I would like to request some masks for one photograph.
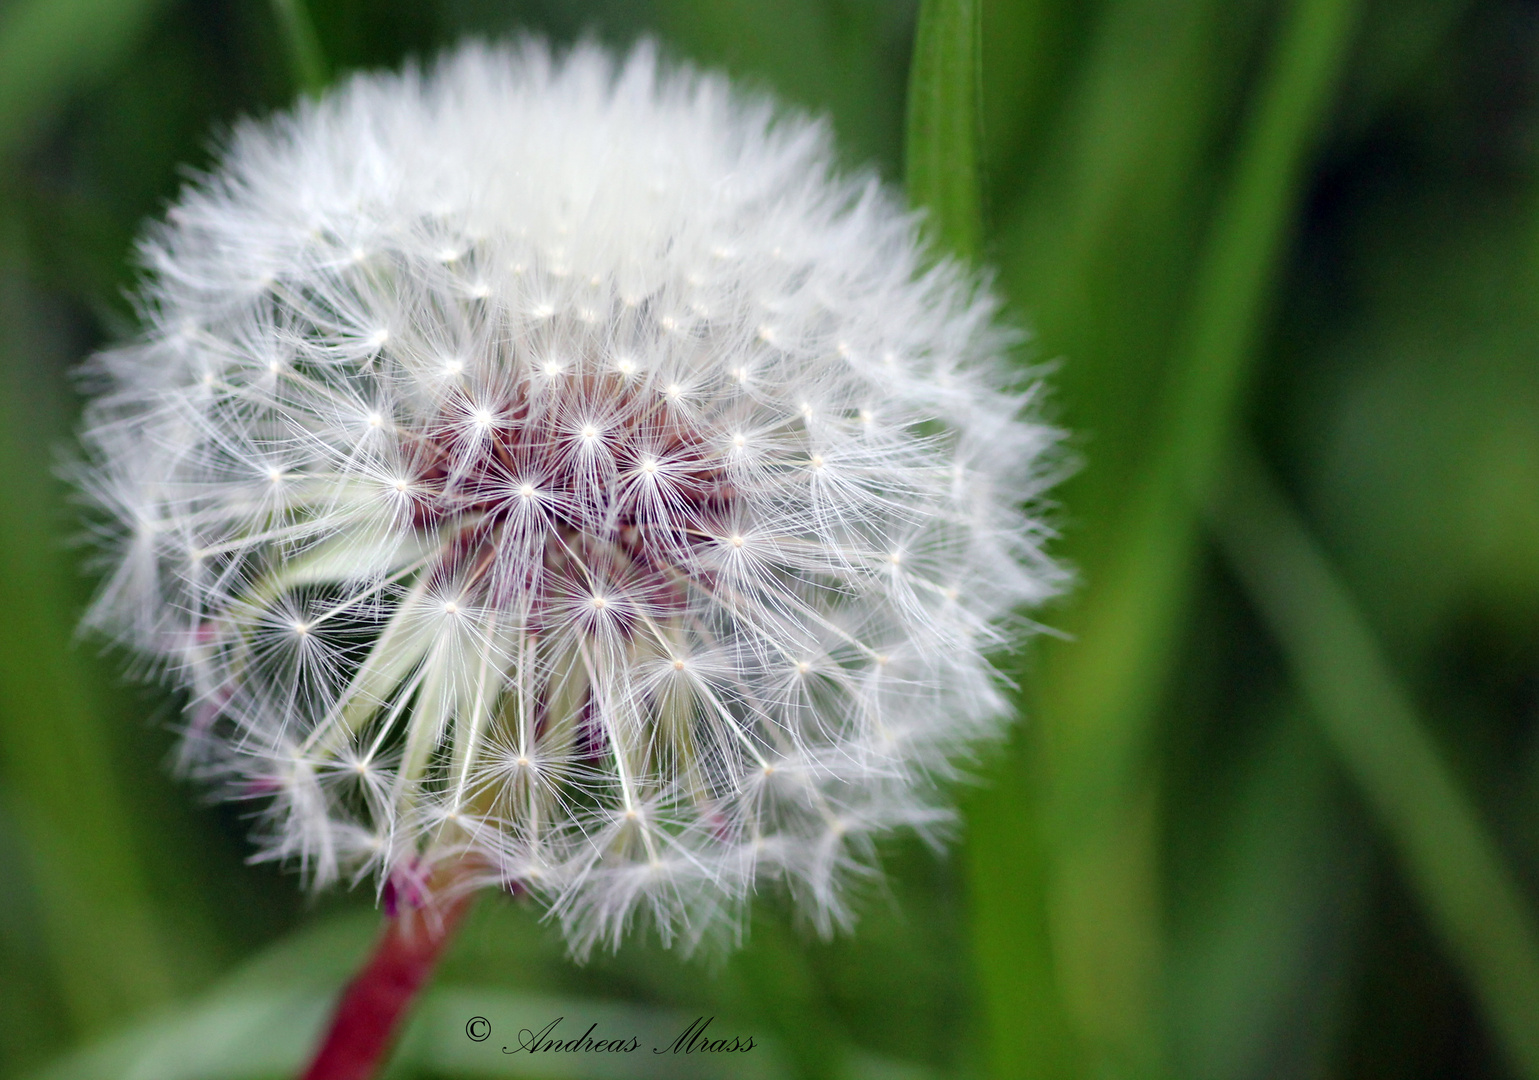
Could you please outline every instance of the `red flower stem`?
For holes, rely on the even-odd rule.
[[[343,992],[326,1034],[304,1076],[302,1080],[370,1080],[383,1064],[404,1015],[434,969],[445,948],[473,902],[474,894],[464,891],[423,907],[407,907],[389,920],[366,966],[358,973]]]

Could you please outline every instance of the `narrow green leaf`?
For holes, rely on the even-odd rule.
[[[1373,635],[1325,557],[1251,451],[1236,452],[1212,510],[1212,530],[1285,653],[1304,697],[1398,850],[1410,882],[1467,978],[1514,1066],[1526,1077],[1539,1078],[1539,928],[1489,834],[1382,654]]]
[[[1096,3],[1066,3],[1061,0],[980,0],[981,68],[978,167],[983,181],[984,220],[993,222],[1007,216],[1042,157],[1042,151],[1053,128],[1051,120],[1075,86],[1074,76],[1084,63],[1084,47],[1099,11]]]
[[[295,84],[299,90],[312,96],[317,96],[324,91],[329,80],[328,66],[305,0],[272,0],[273,8],[284,37]]]
[[[981,59],[981,25],[979,0],[924,0],[921,7],[910,76],[906,150],[906,179],[911,202],[926,209],[934,236],[952,253],[966,259],[977,259],[982,247],[981,193],[978,160]]]
[[[1098,1076],[1150,1076],[1165,1070],[1160,996],[1165,959],[1159,896],[1160,832],[1152,731],[1186,614],[1196,560],[1196,502],[1220,460],[1244,392],[1270,286],[1324,112],[1341,73],[1358,6],[1355,0],[1296,0],[1285,7],[1197,267],[1187,318],[1175,341],[1169,375],[1151,410],[1145,437],[1128,452],[1126,482],[1096,518],[1095,562],[1086,566],[1087,588],[1067,621],[1076,641],[1046,648],[1032,684],[1042,760],[1012,769],[1010,784],[1040,783],[1042,810],[1037,824],[1047,856],[1043,904],[1057,994]],[[1108,146],[1087,148],[1078,202],[1097,211],[1075,217],[1064,264],[1073,269],[1139,181],[1138,157],[1120,153],[1121,138],[1139,135],[1136,124],[1113,112]],[[975,868],[1023,862],[1027,821],[1009,833],[1007,815],[995,809],[971,856]],[[995,1065],[1001,1076],[1040,1070],[1023,1035],[1033,1024],[1024,1016],[1012,1027],[995,1022]],[[995,957],[979,956],[995,988],[1009,983],[1011,970],[1040,971],[1030,943],[1019,940]],[[1147,344],[1121,373],[1121,418],[1141,411],[1149,390]],[[1194,5],[1169,16],[1182,31],[1177,43],[1202,41],[1213,12]],[[1162,3],[1117,9],[1113,24],[1158,32]],[[1088,100],[1127,86],[1114,67],[1095,73]],[[1170,78],[1168,108],[1191,92],[1178,70],[1160,69]],[[985,890],[997,869],[978,872],[979,898],[997,906],[1013,902]],[[1089,339],[1100,313],[1087,302],[1077,311]],[[1130,57],[1154,48],[1145,41],[1119,42]],[[1046,286],[1061,293],[1084,287],[1073,280]]]
[[[1080,643],[1065,653],[1045,696],[1082,719],[1065,733],[1074,740],[1063,751],[1102,759],[1107,745],[1132,745],[1115,732],[1144,726],[1163,682],[1167,648],[1181,617],[1195,546],[1195,512],[1222,460],[1244,390],[1272,279],[1321,115],[1339,75],[1356,5],[1354,0],[1296,0],[1275,48],[1273,66],[1239,152],[1234,180],[1217,213],[1210,242],[1197,279],[1191,317],[1154,434],[1149,460],[1119,531],[1119,553],[1089,596]],[[1133,761],[1110,761],[1103,783],[1117,784]]]
[[[175,981],[165,950],[164,927],[151,902],[146,875],[113,762],[112,742],[73,638],[74,612],[61,534],[53,527],[60,518],[64,492],[53,480],[51,446],[67,427],[33,357],[48,351],[21,278],[22,252],[0,224],[0,312],[6,332],[0,347],[0,475],[6,480],[0,507],[0,625],[0,751],[9,806],[23,832],[40,897],[54,979],[76,1029],[93,1030],[169,997]]]
[[[1103,553],[1125,542],[1117,513],[1149,453],[1148,400],[1167,361],[1168,337],[1193,262],[1187,237],[1202,217],[1191,179],[1206,167],[1205,144],[1219,124],[1233,121],[1217,104],[1232,96],[1234,75],[1217,62],[1210,32],[1222,0],[1131,0],[1098,9],[1083,64],[1071,73],[1073,84],[1012,222],[1005,269],[1015,302],[1031,313],[1046,355],[1066,356],[1060,385],[1071,425],[1093,438],[1094,458],[1064,491],[1077,526],[1065,545],[1085,575],[1085,586],[1055,618],[1076,640],[1037,642],[1031,664],[1017,670],[1027,688],[1027,721],[994,772],[994,783],[969,800],[969,867],[975,963],[980,973],[993,1076],[1038,1078],[1084,1076],[1092,1065],[1111,1076],[1140,1072],[1157,1053],[1158,1027],[1154,1004],[1160,981],[1157,836],[1149,776],[1111,771],[1126,751],[1116,739],[1105,741],[1106,761],[1066,758],[1059,729],[1083,723],[1072,690],[1053,700],[1049,693],[1084,638],[1081,623],[1105,582]],[[986,83],[1007,76],[986,71]]]
[[[1357,941],[1368,921],[1373,846],[1330,747],[1299,702],[1286,695],[1238,712],[1226,711],[1224,724],[1264,732],[1242,761],[1209,780],[1221,792],[1236,780],[1232,801],[1205,791],[1197,805],[1218,821],[1209,847],[1176,865],[1169,973],[1173,1073],[1216,1080],[1269,1080],[1327,1075],[1339,1053],[1350,1010],[1345,1008],[1358,962]],[[1186,817],[1187,841],[1205,828]]]

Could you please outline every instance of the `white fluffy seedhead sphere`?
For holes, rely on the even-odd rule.
[[[455,863],[458,882],[504,884],[544,898],[579,955],[646,916],[668,940],[737,925],[743,898],[760,883],[783,882],[823,929],[847,919],[840,882],[867,863],[874,834],[946,820],[935,785],[969,743],[997,732],[1007,711],[984,653],[1010,639],[1010,611],[1055,592],[1062,576],[1041,550],[1045,526],[1024,514],[1049,478],[1056,432],[1029,419],[1030,386],[1008,389],[992,298],[957,266],[925,256],[912,218],[872,179],[839,179],[825,127],[732,92],[722,78],[662,65],[645,45],[619,63],[593,46],[554,59],[542,45],[461,48],[429,72],[362,76],[287,115],[238,128],[212,172],[190,186],[143,242],[143,339],[95,358],[82,475],[108,537],[108,575],[89,621],[147,655],[187,691],[186,761],[260,807],[262,856],[298,864],[315,884],[371,875],[400,893]]]

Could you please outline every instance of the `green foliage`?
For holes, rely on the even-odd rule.
[[[275,15],[285,37],[295,84],[311,95],[317,95],[325,89],[328,81],[327,65],[306,3],[302,0],[272,0]]]
[[[966,790],[965,853],[952,861],[907,840],[889,845],[889,890],[866,897],[854,937],[811,940],[772,896],[759,903],[745,949],[691,964],[646,941],[576,968],[530,909],[501,899],[483,902],[406,1032],[390,1076],[686,1075],[639,1061],[536,1074],[500,1050],[500,1036],[549,1013],[659,1033],[705,1012],[762,1040],[763,1054],[705,1077],[1539,1077],[1539,457],[1539,158],[1539,26],[1522,0],[547,0],[13,0],[0,17],[0,862],[0,1075],[247,1077],[290,1075],[376,925],[369,896],[337,897],[306,911],[290,877],[243,866],[245,823],[163,773],[175,702],[117,679],[116,663],[70,637],[89,584],[66,541],[76,528],[49,466],[72,421],[67,370],[99,341],[130,332],[131,239],[223,127],[356,69],[427,55],[465,33],[660,38],[666,48],[829,116],[847,163],[906,179],[940,249],[993,267],[1013,317],[1036,334],[1022,362],[1053,365],[1056,408],[1080,468],[1061,490],[1063,541],[1082,583],[1045,621],[1063,633],[1004,661],[1027,717]],[[495,1038],[477,1045],[462,1030],[471,1014],[492,1019]]]
[[[1527,1075],[1539,1075],[1539,937],[1523,900],[1495,848],[1358,615],[1351,600],[1248,448],[1231,449],[1230,475],[1216,499],[1215,532],[1295,670],[1300,691],[1394,840],[1432,919],[1468,976],[1517,1066]]]
[[[978,169],[982,64],[982,21],[980,0],[927,0],[921,7],[915,39],[908,95],[905,182],[911,201],[927,210],[932,231],[940,245],[962,259],[975,259],[980,255],[983,230],[980,181]]]

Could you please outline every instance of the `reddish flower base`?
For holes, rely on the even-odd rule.
[[[383,1064],[404,1015],[430,974],[474,899],[474,893],[466,892],[421,907],[407,906],[388,919],[385,929],[366,966],[347,986],[315,1056],[302,1080],[370,1080]]]

